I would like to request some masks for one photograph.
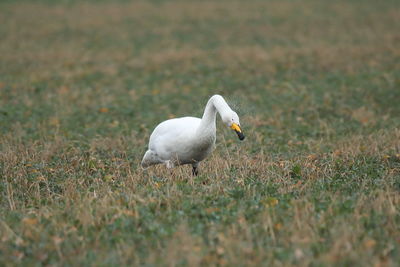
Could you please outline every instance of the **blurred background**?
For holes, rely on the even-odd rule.
[[[150,129],[159,121],[174,116],[193,115],[200,116],[208,97],[216,93],[222,94],[237,108],[246,127],[257,128],[257,132],[270,137],[277,134],[303,137],[328,136],[334,130],[335,135],[369,131],[394,117],[398,117],[400,110],[399,101],[399,5],[394,1],[303,1],[190,1],[62,1],[55,3],[51,1],[1,1],[1,66],[1,108],[2,132],[6,133],[20,127],[29,132],[29,138],[37,138],[41,135],[51,135],[56,128],[58,134],[77,137],[82,136],[128,134],[133,130]]]

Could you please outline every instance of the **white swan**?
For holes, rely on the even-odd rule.
[[[209,100],[207,104],[202,118],[190,117],[184,117],[167,120],[159,124],[154,130],[150,137],[149,143],[149,147],[142,160],[141,165],[144,168],[157,164],[164,164],[169,168],[179,165],[188,164],[192,164],[193,168],[192,173],[197,176],[198,172],[199,162],[203,160],[214,151],[216,136],[216,113],[218,112],[223,122],[237,133],[240,140],[245,139],[241,129],[238,115],[228,105],[222,96],[218,95],[214,95]]]

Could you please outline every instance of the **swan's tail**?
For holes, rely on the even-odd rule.
[[[147,150],[142,160],[141,165],[142,168],[145,169],[150,166],[153,165],[159,164],[165,162],[161,160],[155,152],[151,150]]]

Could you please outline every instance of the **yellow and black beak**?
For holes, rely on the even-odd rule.
[[[231,128],[232,129],[237,133],[238,137],[240,140],[244,140],[245,137],[239,125],[234,123],[232,123]]]

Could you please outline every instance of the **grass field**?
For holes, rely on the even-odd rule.
[[[398,266],[400,259],[400,3],[396,1],[353,0],[323,1],[314,0],[226,1],[32,1],[0,1],[0,265],[59,265],[234,266]],[[209,97],[216,93],[223,95],[239,115],[246,137],[244,142],[238,141],[236,135],[218,121],[217,148],[213,155],[202,164],[199,177],[191,177],[190,165],[168,170],[162,165],[142,171],[139,165],[151,132],[158,123],[169,118],[189,115],[200,116]]]

